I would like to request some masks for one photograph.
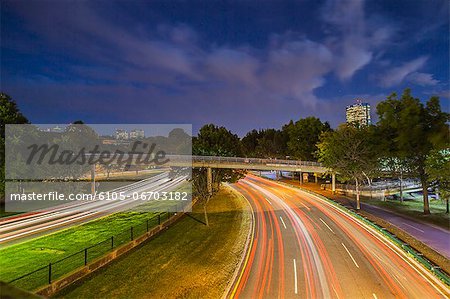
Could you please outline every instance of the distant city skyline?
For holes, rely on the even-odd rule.
[[[192,126],[189,124],[83,124],[88,126],[94,130],[100,137],[116,137],[117,130],[123,130],[129,133],[136,130],[141,130],[145,137],[163,136],[167,137],[171,131],[177,128],[183,129],[184,132],[189,135],[192,135]],[[32,124],[39,128],[39,130],[49,132],[64,132],[65,128],[70,124],[60,124]]]
[[[251,129],[278,128],[292,120],[314,115],[334,126],[345,122],[345,108],[356,98],[363,98],[372,106],[372,122],[376,123],[376,104],[393,92],[400,94],[407,87],[412,88],[412,94],[425,102],[432,95],[440,96],[443,109],[449,112],[449,2],[445,0],[425,1],[391,0],[369,1],[359,0],[287,1],[241,2],[231,4],[222,2],[122,1],[40,1],[4,0],[1,9],[1,91],[9,94],[32,123],[68,123],[79,120],[89,123],[192,123],[194,136],[202,125],[210,123],[226,127],[241,137]]]

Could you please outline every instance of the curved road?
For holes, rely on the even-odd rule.
[[[450,293],[449,289],[417,263],[408,257],[400,250],[377,233],[323,200],[302,191],[251,175],[232,186],[246,197],[252,206],[255,222],[252,240],[241,271],[231,289],[230,297],[253,298],[400,298],[449,298]]]

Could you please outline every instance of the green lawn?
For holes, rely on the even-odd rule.
[[[69,287],[55,297],[62,298],[214,298],[220,298],[232,276],[235,269],[242,256],[245,242],[251,220],[251,215],[247,204],[241,196],[228,188],[224,188],[208,203],[208,209],[210,226],[208,227],[200,222],[204,220],[202,205],[196,205],[190,217],[185,217],[164,233],[151,240],[104,268],[99,270],[87,278]]]
[[[8,285],[0,281],[0,298],[7,299],[41,299],[42,297],[33,294],[14,287],[10,285]]]
[[[84,252],[80,252],[85,248],[101,242],[97,247],[88,250],[88,262],[103,255],[111,249],[111,236],[114,236],[114,247],[124,244],[131,239],[130,227],[133,226],[133,233],[134,237],[141,235],[146,231],[146,221],[150,218],[149,225],[150,229],[158,224],[157,213],[151,212],[150,209],[154,210],[154,205],[143,204],[129,211],[116,213],[102,218],[21,243],[13,245],[0,249],[0,281],[9,281],[25,274],[74,254],[62,262],[52,265],[52,278],[55,279],[79,267],[84,265]],[[32,290],[48,282],[48,268],[39,271],[29,277],[16,282],[15,285],[25,289]],[[167,213],[161,215],[163,221],[168,217]],[[187,186],[183,186],[177,190],[184,190]]]
[[[5,281],[9,281],[22,275],[59,260],[104,240],[108,240],[107,244],[103,244],[96,249],[91,250],[91,257],[98,257],[101,251],[105,254],[110,247],[110,237],[115,235],[115,246],[126,243],[131,237],[130,227],[140,225],[153,216],[155,213],[137,212],[121,212],[82,225],[69,228],[58,232],[25,242],[9,246],[0,250],[0,280]],[[84,253],[80,253],[64,261],[53,266],[53,279],[58,277],[83,265],[84,261]],[[48,270],[44,270],[39,273],[21,281],[15,285],[31,290],[46,283]],[[135,235],[142,234],[144,227],[141,225],[141,230],[133,232]],[[157,220],[155,217],[149,225],[153,226],[157,225]]]

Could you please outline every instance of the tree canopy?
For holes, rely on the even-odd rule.
[[[384,149],[384,153],[387,157],[395,159],[403,164],[408,170],[410,175],[417,177],[421,180],[423,190],[424,212],[426,214],[430,213],[428,198],[428,174],[426,170],[426,162],[427,158],[433,150],[439,150],[448,147],[448,128],[449,114],[441,110],[439,98],[435,97],[431,97],[424,105],[419,99],[412,96],[410,90],[406,89],[400,98],[394,93],[389,96],[386,100],[379,103],[377,107],[377,112],[379,119],[377,126],[380,132],[387,134],[382,137],[383,142],[379,148]]]
[[[364,179],[369,179],[377,170],[377,161],[378,159],[373,138],[373,130],[369,127],[356,127],[351,125],[343,124],[335,131],[329,131],[322,134],[318,147],[318,151],[319,161],[328,167],[339,173],[344,180],[355,180],[357,196],[357,207],[359,210],[359,186]]]
[[[0,207],[1,211],[4,211],[5,172],[5,159],[4,161],[5,153],[5,124],[21,124],[28,123],[28,119],[21,113],[15,101],[8,95],[4,93],[0,93],[0,168]]]
[[[268,158],[285,158],[287,151],[287,136],[284,131],[273,129],[263,129],[261,130],[253,130],[247,133],[242,139],[242,148],[244,155],[249,157]]]
[[[289,156],[301,160],[312,161],[317,160],[317,144],[319,141],[320,136],[323,132],[327,132],[331,130],[330,126],[328,122],[321,122],[320,118],[312,117],[309,117],[298,120],[297,122],[288,124],[284,128],[287,133],[289,138],[287,144]]]
[[[237,135],[232,133],[224,127],[219,127],[213,124],[207,124],[200,129],[197,137],[193,139],[193,147],[192,152],[194,155],[213,156],[242,156],[240,139]],[[228,169],[211,169],[212,182],[212,192],[209,192],[207,176],[208,178],[208,169],[204,167],[200,168],[196,168],[192,170],[193,195],[200,199],[203,203],[205,219],[206,224],[208,225],[208,219],[206,209],[207,204],[212,196],[219,191],[220,185],[223,182],[235,182],[243,176],[243,171]]]
[[[442,150],[433,150],[427,157],[425,170],[428,175],[428,180],[431,185],[437,188],[438,193],[446,202],[446,213],[449,213],[450,187],[450,148]]]
[[[5,124],[21,124],[28,123],[28,119],[21,113],[15,101],[8,95],[4,93],[0,93],[0,133],[2,138],[6,137],[5,136]]]
[[[199,131],[198,135],[193,141],[193,155],[214,156],[239,156],[242,154],[241,150],[240,141],[239,137],[235,134],[232,133],[224,127],[220,127],[213,124],[207,124],[202,127]]]

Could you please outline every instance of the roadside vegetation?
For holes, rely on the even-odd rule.
[[[416,178],[420,180],[423,191],[423,197],[422,208],[423,214],[430,214],[430,207],[428,189],[432,186],[438,194],[446,200],[448,208],[450,171],[449,128],[450,114],[442,111],[438,97],[433,96],[424,104],[418,99],[413,97],[409,89],[406,89],[400,97],[393,93],[377,105],[377,112],[379,119],[376,125],[366,126],[361,126],[357,124],[343,124],[334,131],[324,133],[318,145],[319,161],[340,174],[340,180],[355,182],[357,194],[357,206],[359,210],[359,185],[363,182],[369,186],[373,178],[384,176],[396,177],[401,181],[406,177]],[[403,201],[402,194],[399,201]]]
[[[224,127],[219,127],[212,124],[209,124],[202,127],[199,132],[198,136],[193,138],[193,147],[192,151],[193,155],[210,156],[222,156],[229,157],[242,155],[242,151],[239,137],[228,130]],[[192,186],[193,196],[199,200],[203,207],[205,225],[208,226],[209,222],[207,210],[207,206],[210,199],[219,192],[223,182],[235,182],[244,176],[245,172],[241,170],[227,169],[222,169],[216,168],[214,169],[203,167],[192,169]],[[208,175],[212,180],[208,184]]]
[[[14,287],[5,283],[0,281],[0,297],[4,299],[13,299],[17,298],[24,299],[42,299],[42,297],[36,295],[22,290]]]
[[[0,217],[9,216],[15,213],[11,213],[5,212],[5,199],[4,195],[5,189],[5,163],[4,159],[5,155],[5,124],[23,124],[28,123],[27,119],[19,110],[15,101],[12,100],[10,96],[0,91]]]
[[[203,223],[203,205],[194,206],[193,212],[182,219],[164,233],[149,241],[83,280],[67,288],[54,297],[61,298],[221,298],[242,256],[251,220],[251,216],[248,205],[242,197],[228,188],[221,188],[210,200],[208,205],[209,227]]]

